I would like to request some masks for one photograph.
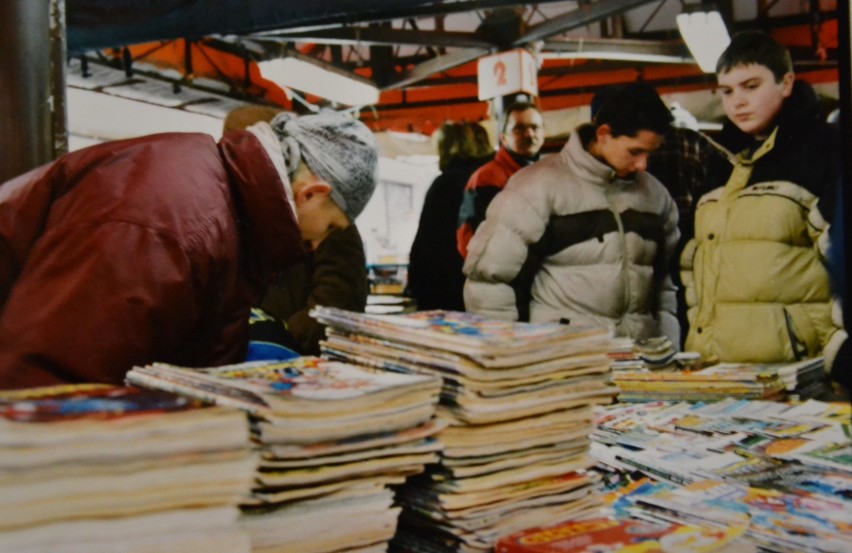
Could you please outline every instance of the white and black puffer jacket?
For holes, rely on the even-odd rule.
[[[587,152],[585,146],[595,133],[591,126],[577,128],[561,151],[517,172],[489,206],[485,220],[472,239],[464,268],[467,278],[464,291],[466,310],[496,318],[537,322],[560,321],[613,325],[618,335],[639,339],[666,334],[676,346],[680,343],[676,309],[675,287],[669,277],[668,265],[675,251],[679,236],[677,207],[664,186],[648,173],[640,172],[631,180],[618,179],[613,169]]]

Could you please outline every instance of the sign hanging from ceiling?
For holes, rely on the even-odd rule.
[[[523,48],[483,57],[478,60],[478,94],[479,100],[487,100],[500,96],[517,93],[524,93],[534,96],[538,96],[536,63],[531,53]]]

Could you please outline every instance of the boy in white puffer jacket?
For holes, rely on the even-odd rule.
[[[671,124],[671,114],[654,89],[644,83],[632,83],[613,93],[599,110],[594,124],[581,126],[572,135],[562,151],[517,172],[490,205],[485,221],[472,239],[465,265],[465,302],[467,310],[496,318],[537,322],[564,321],[614,325],[617,334],[637,339],[666,335],[673,344],[680,344],[675,292],[668,270],[679,237],[677,207],[668,192],[654,177],[645,172],[648,154],[657,148]]]

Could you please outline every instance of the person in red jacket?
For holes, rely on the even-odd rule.
[[[189,366],[211,366],[243,361],[247,349],[250,307],[277,272],[304,258],[303,241],[319,241],[336,228],[346,226],[360,213],[376,186],[377,151],[374,138],[366,126],[346,115],[325,113],[297,118],[287,113],[244,130],[225,133],[218,144],[207,134],[169,133],[104,143],[71,153],[0,185],[0,389],[63,383],[90,382],[121,384],[130,367],[157,361]]]
[[[527,102],[515,102],[505,110],[500,126],[500,147],[493,160],[482,166],[472,174],[466,185],[460,209],[456,237],[458,250],[463,258],[467,258],[467,246],[480,223],[484,221],[487,208],[495,195],[503,189],[511,176],[521,168],[537,160],[544,141],[543,117],[540,111],[534,104]]]

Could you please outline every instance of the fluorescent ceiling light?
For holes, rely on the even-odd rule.
[[[681,13],[676,18],[678,28],[689,50],[704,73],[711,73],[715,72],[717,60],[730,42],[730,37],[719,12],[715,11],[705,12]]]
[[[369,80],[325,66],[318,62],[292,56],[259,62],[258,66],[263,77],[280,85],[318,96],[334,102],[351,106],[375,105],[379,99],[379,91]]]

